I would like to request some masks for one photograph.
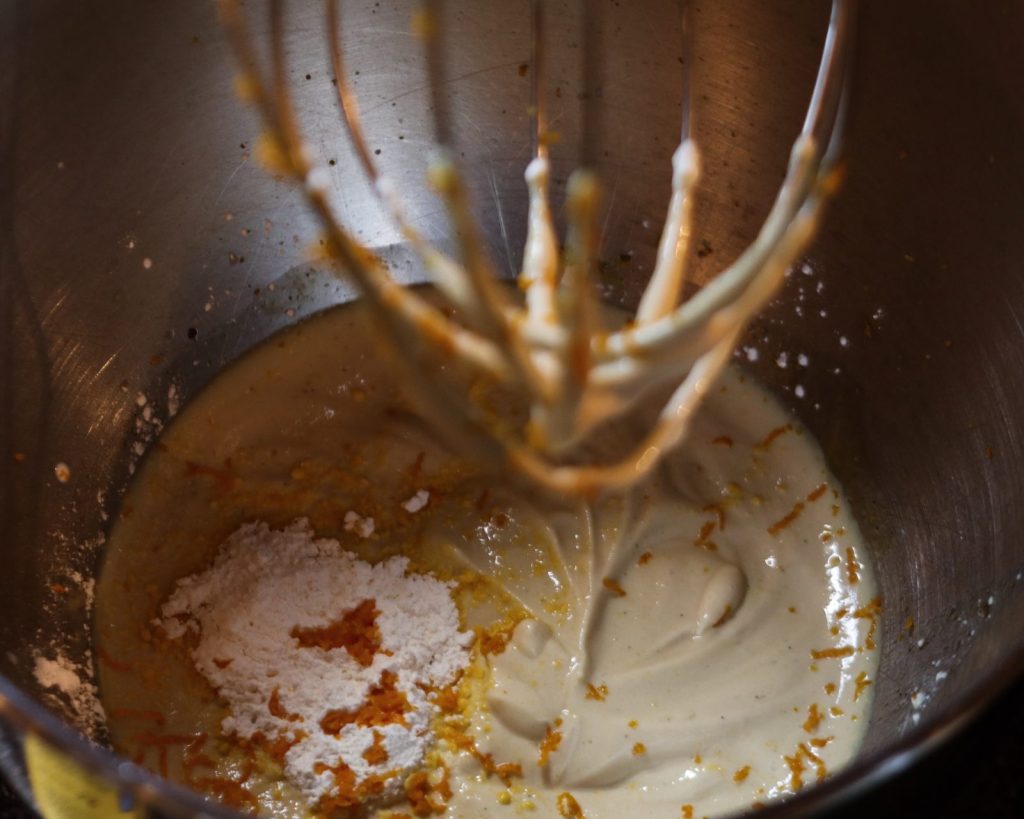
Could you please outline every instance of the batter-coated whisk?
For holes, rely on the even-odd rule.
[[[429,273],[446,306],[392,280],[385,266],[356,240],[329,203],[329,175],[303,139],[288,83],[285,0],[269,0],[270,65],[261,67],[242,0],[221,0],[222,17],[244,68],[241,90],[260,110],[267,126],[262,155],[272,168],[300,185],[323,227],[327,251],[356,282],[411,365],[407,374],[437,411],[458,422],[475,454],[499,459],[542,486],[562,491],[588,492],[625,486],[640,478],[683,438],[702,397],[727,362],[747,322],[774,295],[788,267],[810,242],[834,183],[853,24],[853,0],[834,0],[814,89],[801,131],[792,148],[787,172],[771,209],[755,240],[735,261],[689,299],[681,302],[695,188],[700,174],[700,155],[691,133],[688,104],[684,104],[682,138],[672,160],[672,192],[652,274],[631,322],[615,329],[602,326],[591,288],[599,241],[597,221],[600,185],[587,134],[594,134],[596,101],[584,94],[580,166],[569,179],[566,196],[567,231],[561,252],[551,216],[544,90],[543,0],[532,0],[532,92],[533,156],[525,170],[529,196],[528,230],[519,282],[524,297],[521,302],[499,282],[483,246],[452,145],[451,122],[442,88],[444,37],[437,0],[429,0],[416,11],[416,25],[425,45],[437,144],[428,177],[447,210],[459,253],[453,258],[427,242],[405,216],[401,194],[378,168],[364,138],[357,102],[340,44],[341,0],[326,0],[325,26],[342,123],[376,192]],[[603,424],[628,414],[654,387],[671,392],[659,414],[622,458],[597,464],[582,454],[587,441]],[[519,394],[530,411],[520,425],[490,408],[468,384],[478,377]],[[581,0],[584,85],[599,67],[600,4]],[[680,15],[684,54],[690,51],[690,27],[685,4]]]

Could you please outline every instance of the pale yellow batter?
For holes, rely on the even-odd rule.
[[[228,370],[192,402],[164,435],[127,495],[98,586],[96,615],[102,692],[116,746],[130,757],[244,808],[287,817],[310,813],[274,761],[274,749],[245,747],[217,734],[226,706],[192,666],[187,641],[169,640],[150,624],[178,579],[206,568],[220,543],[242,523],[262,519],[277,527],[306,516],[316,531],[373,562],[397,553],[410,555],[413,569],[459,581],[454,593],[466,628],[481,628],[474,661],[457,690],[439,697],[431,798],[446,804],[447,816],[699,817],[730,812],[794,792],[842,765],[854,754],[866,725],[875,666],[879,607],[864,547],[843,495],[811,437],[768,396],[737,372],[728,372],[696,418],[688,442],[640,485],[615,497],[558,500],[516,485],[445,449],[433,428],[418,418],[398,372],[381,354],[367,312],[355,305],[330,312],[285,332]],[[353,510],[375,521],[369,538],[345,527],[345,515]],[[412,513],[403,505],[423,490],[430,501]],[[395,804],[380,815],[412,813],[415,806]],[[616,448],[614,432],[600,446]]]

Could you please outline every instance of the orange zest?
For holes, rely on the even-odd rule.
[[[404,715],[412,709],[405,694],[396,688],[397,677],[392,671],[384,670],[381,675],[379,683],[372,687],[365,701],[359,708],[352,711],[337,709],[327,711],[319,723],[322,730],[328,734],[337,736],[346,725],[354,724],[366,727],[393,724],[407,725]]]
[[[605,577],[602,582],[603,587],[608,590],[617,597],[622,597],[626,596],[626,592],[622,587],[618,581],[610,577]]]
[[[296,626],[291,629],[290,636],[296,639],[301,647],[309,648],[316,647],[326,651],[343,648],[363,667],[369,667],[381,647],[381,635],[375,619],[379,614],[375,599],[366,599],[337,619],[325,626],[307,628]]]
[[[538,761],[538,766],[544,767],[548,762],[551,754],[557,750],[562,740],[562,733],[548,725],[545,736],[540,745],[540,751]],[[557,728],[560,724],[561,720],[556,720],[555,727]]]

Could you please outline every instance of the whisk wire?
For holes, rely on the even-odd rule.
[[[358,97],[352,85],[344,58],[344,51],[341,45],[342,29],[342,0],[327,0],[326,13],[328,47],[342,122],[364,173],[371,184],[376,195],[404,236],[419,256],[439,289],[463,311],[469,312],[474,306],[471,289],[461,268],[447,255],[429,243],[412,224],[404,211],[401,194],[381,172],[372,157],[362,128]]]
[[[531,137],[533,158],[525,173],[529,194],[527,229],[523,263],[518,282],[525,295],[526,317],[523,328],[528,344],[532,333],[558,326],[558,309],[556,303],[556,291],[560,276],[557,241],[554,231],[549,198],[550,169],[547,124],[547,110],[545,86],[546,67],[544,37],[544,0],[531,0],[531,67],[530,99]],[[537,350],[537,365],[551,377],[557,365],[549,352]],[[532,413],[531,426],[533,436],[546,427],[543,417],[547,409],[538,408]]]
[[[450,320],[437,308],[392,280],[378,260],[351,237],[335,216],[327,198],[328,179],[324,168],[314,168],[299,131],[285,81],[273,92],[260,72],[243,4],[235,0],[221,0],[222,20],[245,72],[243,82],[254,103],[260,110],[267,125],[265,162],[276,172],[294,179],[303,189],[326,234],[327,251],[338,259],[355,280],[375,311],[396,334],[404,338],[424,340],[438,353],[462,359],[500,379],[508,378],[507,361],[491,340],[465,330]],[[287,76],[281,17],[275,17],[271,4],[271,39],[277,43],[272,71],[280,77]]]
[[[731,355],[746,323],[776,290],[788,266],[811,238],[833,183],[831,172],[838,153],[845,107],[853,0],[835,0],[814,90],[803,129],[794,144],[786,177],[757,237],[740,257],[692,298],[680,304],[700,162],[692,134],[692,23],[690,3],[684,0],[680,15],[684,76],[682,140],[673,158],[672,192],[654,270],[632,324],[608,334],[598,326],[591,283],[600,245],[597,217],[600,195],[595,149],[600,115],[602,4],[582,1],[581,166],[570,177],[567,192],[569,231],[561,259],[550,219],[548,154],[544,97],[543,0],[531,1],[533,159],[528,166],[529,220],[521,283],[525,293],[525,310],[516,307],[498,286],[453,152],[451,112],[443,73],[441,0],[426,0],[421,21],[438,147],[428,173],[448,212],[459,251],[458,262],[437,249],[410,224],[398,194],[371,157],[362,128],[357,98],[342,57],[340,0],[327,0],[328,44],[341,116],[365,175],[443,293],[463,313],[460,321],[391,279],[384,265],[343,228],[329,202],[330,177],[304,143],[289,90],[284,24],[285,0],[270,0],[270,77],[262,77],[241,0],[221,0],[222,17],[246,74],[245,86],[267,123],[266,152],[271,167],[300,184],[325,233],[325,248],[354,278],[383,325],[416,363],[409,374],[420,394],[440,412],[463,419],[463,431],[480,455],[500,458],[542,486],[561,491],[589,492],[624,486],[650,471],[663,453],[681,441],[702,398]],[[602,424],[627,412],[651,388],[671,382],[675,384],[656,421],[627,455],[610,463],[573,463],[575,447]],[[522,392],[530,411],[528,424],[518,432],[477,405],[458,379],[428,377],[431,364],[452,363]]]
[[[600,161],[597,152],[597,136],[601,132],[600,127],[603,91],[604,61],[603,45],[605,14],[605,3],[600,0],[579,0],[578,7],[581,30],[580,65],[581,111],[579,168],[596,170]]]
[[[693,122],[692,118],[693,104],[692,64],[694,57],[693,4],[695,0],[679,0],[680,48],[680,73],[681,83],[680,106],[681,110],[680,131],[680,144],[693,139]]]
[[[445,28],[443,24],[443,0],[421,0],[422,4],[417,31],[423,41],[426,60],[426,65],[431,107],[435,134],[435,143],[443,150],[448,151],[452,150],[454,143],[451,112],[448,98],[445,71],[443,41]]]
[[[532,153],[535,158],[547,158],[549,153],[547,142],[547,111],[545,86],[546,68],[544,40],[544,0],[531,0],[531,21],[530,38],[531,54],[530,113],[532,125]]]

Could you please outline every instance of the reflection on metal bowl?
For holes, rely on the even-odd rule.
[[[143,441],[224,365],[286,323],[354,296],[352,289],[305,259],[313,228],[296,194],[265,177],[250,157],[260,126],[232,97],[233,66],[210,3],[146,4],[115,0],[80,5],[10,2],[0,10],[0,483],[5,551],[0,581],[0,700],[5,747],[0,764],[27,795],[26,771],[53,794],[68,756],[99,780],[62,779],[70,790],[113,782],[124,799],[155,815],[231,815],[88,744],[68,724],[68,709],[33,674],[38,650],[54,648],[78,662],[90,648],[83,584],[97,569],[99,541]],[[848,179],[806,263],[747,337],[748,365],[810,426],[848,492],[870,543],[887,606],[874,716],[861,754],[850,768],[761,815],[799,815],[828,808],[904,768],[963,725],[1017,676],[1024,664],[1024,470],[1024,372],[1021,368],[1024,236],[1017,226],[1024,180],[1024,105],[1015,68],[1024,12],[1008,5],[971,7],[968,27],[961,3],[863,3],[855,111],[848,139]],[[797,2],[767,4],[740,0],[703,6],[702,86],[709,90],[698,124],[708,166],[698,238],[697,281],[747,244],[775,189],[813,77],[826,9]],[[650,268],[668,186],[668,160],[677,135],[676,36],[652,23],[675,6],[653,0],[642,15],[625,15],[618,47],[610,54],[602,150],[610,204],[604,243],[607,298],[630,306]],[[477,204],[497,262],[511,273],[524,232],[527,86],[516,81],[527,50],[524,8],[496,3],[460,14],[454,24],[467,36],[451,91]],[[407,8],[363,8],[350,58],[358,69],[370,142],[410,193],[409,208],[422,231],[440,237],[444,229],[421,180],[425,100],[408,44]],[[341,145],[329,144],[344,214],[407,281],[419,277]],[[336,115],[318,42],[298,62],[314,140]],[[573,167],[573,92],[566,73],[561,147],[555,154],[556,177]]]

